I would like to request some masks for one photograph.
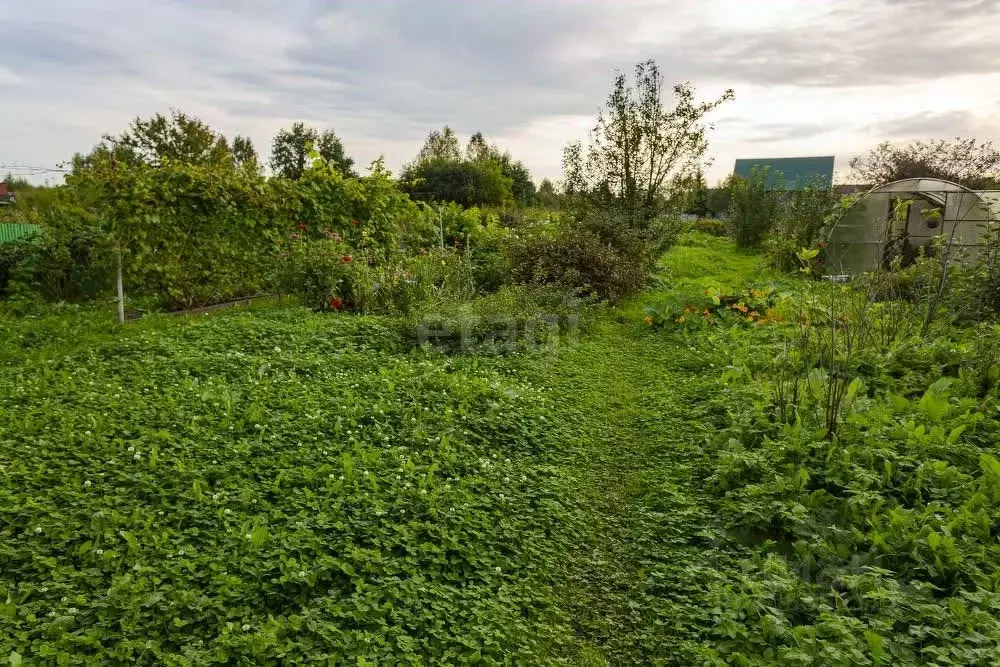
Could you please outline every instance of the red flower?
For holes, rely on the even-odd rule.
[[[352,218],[350,222],[351,222],[352,225],[360,225],[360,221]]]
[[[344,255],[342,258],[342,262],[346,264],[346,263],[350,263],[353,259],[351,255],[347,254],[349,255]]]
[[[815,244],[817,248],[822,249],[827,247],[827,243],[823,241],[819,241]]]
[[[303,223],[301,223],[296,225],[296,228],[300,230],[304,230],[307,229],[307,225]]]
[[[332,297],[328,304],[331,309],[336,310],[342,310],[343,303],[341,299],[337,297]]]

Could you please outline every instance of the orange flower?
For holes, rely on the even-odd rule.
[[[653,321],[652,317],[647,315],[644,319],[645,324],[648,325],[652,325]]]
[[[685,322],[685,318],[682,314],[677,320],[678,323],[683,323]]]

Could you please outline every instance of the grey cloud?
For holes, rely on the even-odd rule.
[[[775,123],[751,125],[745,139],[749,143],[773,143],[785,141],[807,139],[830,131],[830,127],[822,124],[808,123],[795,124]]]
[[[870,129],[880,135],[891,139],[904,138],[919,138],[926,137],[943,138],[955,136],[967,135],[976,123],[975,117],[970,111],[957,110],[944,113],[920,113],[876,125]]]
[[[273,130],[296,119],[334,127],[350,142],[412,144],[414,152],[428,130],[448,122],[464,133],[482,129],[487,135],[513,135],[533,121],[551,116],[593,115],[605,97],[613,70],[654,56],[669,80],[692,79],[706,95],[743,84],[829,88],[897,83],[998,71],[1000,40],[983,28],[1000,16],[996,0],[934,0],[842,0],[830,20],[821,25],[749,32],[701,26],[686,27],[684,0],[643,1],[441,0],[328,1],[154,0],[138,4],[127,0],[76,3],[37,0],[6,9],[2,64],[32,83],[15,109],[57,105],[72,97],[63,114],[113,108],[116,120],[145,112],[129,102],[141,90],[145,104],[164,99],[163,106],[210,108],[235,125]],[[824,130],[814,124],[772,125],[747,125],[747,140],[758,143],[815,136]],[[638,26],[661,23],[666,27],[659,41],[637,43],[632,40]],[[120,127],[94,126],[93,140]],[[0,121],[16,120],[10,107],[0,110]],[[87,146],[66,146],[63,155]]]

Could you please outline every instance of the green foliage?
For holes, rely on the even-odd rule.
[[[560,452],[542,447],[548,399],[539,388],[481,364],[433,362],[423,354],[393,354],[397,338],[381,321],[274,309],[186,321],[154,319],[108,337],[80,338],[79,329],[71,326],[38,348],[32,336],[1,341],[4,359],[17,358],[0,379],[0,389],[18,408],[0,412],[0,527],[5,565],[0,572],[0,653],[31,663],[284,664],[349,661],[353,664],[553,662],[576,642],[552,582],[567,549],[566,526],[579,524],[569,489],[552,467]]]
[[[730,184],[731,209],[730,218],[731,234],[739,248],[756,248],[761,246],[774,224],[779,213],[780,199],[779,191],[768,187],[768,169],[755,167],[748,178],[733,177]]]
[[[40,233],[0,245],[0,297],[25,301],[47,300],[58,301],[79,301],[106,288],[109,283],[108,261],[109,247],[103,234],[79,211],[61,205],[50,209],[36,219],[42,225]]]
[[[331,130],[321,132],[300,122],[295,122],[290,128],[279,130],[273,141],[270,162],[270,166],[275,175],[292,180],[300,179],[312,163],[311,153],[315,152],[329,167],[345,177],[354,177],[353,166],[354,162],[347,154],[339,137]]]
[[[430,202],[451,202],[465,207],[484,206],[531,205],[535,198],[535,188],[527,168],[498,146],[488,144],[482,133],[477,132],[471,138],[464,155],[459,146],[458,138],[450,128],[446,126],[442,131],[432,131],[416,159],[404,167],[400,176],[401,187],[415,200]]]
[[[719,219],[709,218],[699,218],[691,228],[695,231],[719,237],[724,237],[728,235],[729,231],[729,227],[725,221]]]
[[[540,288],[520,286],[504,286],[496,292],[474,298],[453,298],[429,300],[415,315],[404,322],[404,334],[408,343],[448,353],[503,354],[536,350],[552,350],[579,334],[579,322],[582,305],[579,300],[556,288]]]
[[[468,258],[490,234],[504,234],[500,247],[526,235],[559,233],[566,220],[506,229],[482,211],[467,248],[348,264],[356,294],[391,280],[390,269],[433,289],[412,299],[394,287],[370,297],[371,311],[408,315],[343,317],[275,304],[195,318],[152,316],[120,329],[106,313],[64,305],[23,318],[0,308],[0,389],[11,409],[0,411],[0,654],[23,664],[210,663],[802,665],[992,664],[1000,648],[997,519],[1000,513],[1000,332],[993,323],[966,330],[938,321],[931,339],[912,336],[921,314],[905,302],[875,300],[879,276],[844,287],[775,273],[763,256],[738,250],[727,239],[686,233],[662,260],[657,295],[626,300],[619,310],[584,309],[563,291],[510,287],[470,300]],[[643,326],[641,305],[672,295],[710,300],[717,322],[698,331]],[[304,247],[339,249],[338,231],[316,224],[293,230]],[[751,327],[740,307],[758,306],[774,307],[784,320]],[[839,412],[829,429],[831,396]]]
[[[407,315],[419,307],[444,301],[461,302],[472,298],[476,293],[473,270],[466,257],[454,250],[448,249],[405,258],[394,264],[360,265],[355,273],[351,297],[360,312],[394,315]]]
[[[513,238],[508,249],[509,266],[514,282],[536,285],[556,285],[613,302],[641,288],[646,284],[651,260],[649,248],[642,240],[622,234],[614,245],[604,239],[596,225],[580,224],[569,222],[550,228],[528,230]]]
[[[731,89],[711,102],[696,102],[694,88],[688,83],[677,84],[672,88],[673,106],[664,101],[665,86],[662,74],[653,59],[636,65],[633,81],[619,71],[586,149],[578,142],[568,145],[563,156],[565,190],[576,206],[586,211],[597,208],[604,217],[610,215],[643,232],[667,214],[676,211],[688,183],[697,173],[707,149],[705,116],[733,96]]]
[[[169,161],[201,166],[212,165],[233,167],[235,161],[226,138],[213,130],[201,120],[173,109],[169,118],[161,114],[156,114],[148,119],[136,118],[128,129],[118,137],[108,137],[97,150],[116,150],[125,162],[133,165],[137,162],[157,167]],[[245,152],[245,148],[241,137],[241,152]]]
[[[826,245],[823,232],[830,217],[840,210],[839,198],[831,188],[820,185],[800,184],[799,188],[780,193],[780,205],[773,225],[763,245],[772,266],[786,272],[795,271],[803,267],[797,256],[802,248],[824,249]],[[825,260],[821,253],[815,259],[816,273]]]
[[[287,244],[283,244],[279,283],[286,293],[297,295],[304,304],[315,310],[341,310],[358,306],[354,285],[355,263],[350,247],[338,238],[327,238],[312,240],[303,240],[301,234],[295,233]]]
[[[782,322],[784,318],[778,310],[779,305],[790,297],[788,293],[778,291],[771,285],[751,285],[730,294],[720,287],[712,287],[700,292],[675,291],[656,303],[645,306],[646,324],[658,328],[675,327],[687,330],[699,329],[712,325],[760,325]]]

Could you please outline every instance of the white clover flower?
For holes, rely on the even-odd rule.
[[[68,613],[72,615],[72,614],[76,614],[78,610],[74,607],[70,607],[68,610]]]
[[[495,572],[499,575],[502,571],[501,567],[497,566],[496,568],[495,566]]]
[[[56,612],[55,611],[51,611],[46,614],[50,617],[54,617],[56,614]]]
[[[300,570],[298,574],[299,577],[306,577],[306,573],[304,570]]]
[[[61,598],[61,602],[64,603],[68,602],[68,597],[64,596],[62,597]]]
[[[224,514],[228,515],[232,513],[232,510],[228,508],[227,507],[224,511]]]
[[[135,447],[133,446],[129,446],[128,449],[129,452],[133,452],[135,451]]]
[[[132,457],[136,460],[140,460],[141,458],[141,454],[139,453],[135,453]]]
[[[41,586],[39,590],[44,593],[48,591],[48,587],[46,586]]]
[[[427,491],[426,489],[421,489],[421,493],[422,495],[426,495]]]
[[[87,430],[85,431],[85,435],[89,436],[90,434],[91,436],[91,431]]]
[[[246,533],[245,536],[246,539],[251,539],[252,537],[251,533]]]
[[[505,476],[504,478],[504,482],[506,483],[510,483],[510,477]]]
[[[251,626],[248,624],[243,624],[241,627],[242,631],[246,632],[249,631]]]
[[[40,527],[36,527],[34,530],[35,533],[38,534],[42,533],[43,531],[44,530]]]
[[[83,485],[85,486],[83,487],[88,487],[88,488],[92,486],[92,482],[90,480],[86,480]]]
[[[104,550],[102,549],[98,549],[94,552],[99,556],[100,556],[104,554]]]

